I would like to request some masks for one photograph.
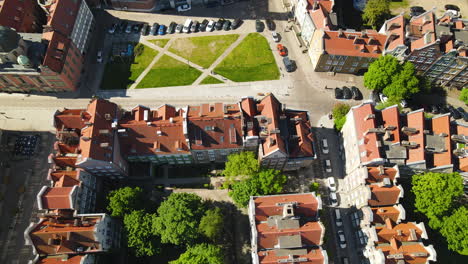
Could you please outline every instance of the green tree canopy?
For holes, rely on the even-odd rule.
[[[440,218],[453,209],[454,201],[463,194],[463,180],[459,173],[442,173],[428,172],[422,174],[414,175],[412,179],[412,191],[415,195],[415,206],[418,212],[424,213],[429,219],[435,219]],[[434,224],[430,222],[431,228],[437,228]]]
[[[390,1],[388,0],[368,0],[363,12],[362,16],[363,20],[364,21],[374,29],[377,29],[381,27],[387,18],[391,15],[390,10]]]
[[[272,169],[261,169],[257,176],[259,184],[259,192],[263,195],[274,194],[282,192],[285,182],[286,184],[287,177],[278,170]]]
[[[122,217],[127,214],[134,210],[142,209],[144,207],[142,206],[143,194],[142,189],[138,187],[133,188],[129,187],[126,187],[111,191],[108,195],[107,198],[109,202],[107,208],[110,212],[111,216],[116,217]]]
[[[180,255],[179,259],[170,262],[170,264],[224,264],[224,257],[221,248],[215,245],[209,244],[199,244],[194,246],[187,249],[187,251]]]
[[[344,125],[346,121],[346,116],[350,109],[350,106],[346,104],[338,103],[339,104],[335,104],[333,109],[332,111],[334,122],[336,129],[340,131]]]
[[[468,88],[463,88],[460,95],[459,99],[467,105],[468,105]]]
[[[157,233],[160,234],[162,243],[171,243],[177,245],[191,245],[199,238],[198,227],[199,229],[199,224],[204,212],[204,206],[200,197],[194,194],[186,193],[172,193],[166,201],[162,202],[160,206],[157,210],[159,216],[157,218],[155,222],[155,228]]]
[[[390,55],[386,55],[380,57],[370,64],[368,71],[364,75],[364,86],[371,90],[374,90],[379,92],[392,83],[392,78],[398,74],[401,70],[401,66],[398,60],[394,57]]]
[[[229,195],[239,207],[246,207],[248,204],[251,195],[252,196],[256,196],[260,195],[259,191],[260,187],[259,188],[260,184],[256,178],[252,178],[245,180],[237,182],[236,182],[232,185],[232,189],[229,193]]]
[[[445,218],[443,226],[440,231],[443,236],[447,239],[449,249],[450,249],[464,255],[468,255],[468,209],[463,206],[454,211],[454,213],[450,216]]]
[[[200,232],[202,233],[213,242],[216,242],[219,237],[222,233],[223,225],[224,221],[223,220],[223,216],[220,208],[216,207],[215,208],[207,210],[201,219],[199,227]]]
[[[133,248],[135,251],[136,256],[152,256],[160,252],[160,240],[157,234],[154,233],[153,225],[156,218],[156,214],[148,214],[141,210],[136,210],[124,216],[124,226],[126,233],[128,243],[128,247]]]
[[[401,71],[397,74],[393,76],[391,84],[390,84],[383,89],[383,93],[391,99],[395,101],[400,101],[403,99],[409,99],[413,94],[418,93],[420,89],[419,84],[419,79],[416,77],[414,65],[410,62],[405,62],[401,68]]]
[[[259,171],[260,167],[259,163],[255,156],[255,153],[250,151],[244,151],[246,152],[234,153],[229,155],[225,164],[225,169],[222,174],[227,177],[227,181],[232,181],[233,177],[241,176],[241,178],[248,178],[255,174]]]

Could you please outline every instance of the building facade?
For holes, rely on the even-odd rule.
[[[38,6],[38,1],[34,0],[0,0],[0,26],[10,27],[14,29],[18,32],[29,33],[42,33],[42,25],[45,24],[45,20],[46,20],[44,11]]]

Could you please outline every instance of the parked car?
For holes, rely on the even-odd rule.
[[[132,25],[130,24],[129,24],[126,26],[125,33],[127,33],[127,34],[131,33],[132,29]]]
[[[205,19],[200,23],[199,30],[203,32],[206,31],[207,26],[209,22],[207,19]]]
[[[465,122],[468,122],[468,114],[465,110],[464,108],[460,107],[457,108],[458,112],[462,115],[461,116]]]
[[[334,214],[335,212],[335,223],[337,227],[341,227],[343,224],[343,223],[340,210],[339,209],[335,209]]]
[[[328,187],[331,192],[336,192],[336,186],[335,179],[332,177],[328,177],[327,179],[327,183]]]
[[[336,89],[335,87],[335,99],[343,99],[343,90],[337,87]]]
[[[352,85],[351,90],[353,97],[354,100],[361,100],[362,98],[362,94],[358,88],[354,86],[353,87]]]
[[[166,26],[164,25],[160,25],[158,32],[158,35],[165,35],[166,33]]]
[[[343,99],[351,99],[352,97],[352,93],[350,89],[348,87],[344,86],[343,89]]]
[[[194,21],[191,26],[190,31],[193,32],[198,32],[199,24],[199,22],[198,21]]]
[[[338,230],[337,235],[338,233],[338,240],[340,247],[341,248],[343,249],[347,247],[347,245],[344,232],[343,230]]]
[[[323,154],[328,154],[329,152],[328,142],[326,138],[323,138],[321,141],[322,150]]]
[[[326,172],[330,172],[328,173],[332,172],[331,161],[329,160],[325,160],[324,163],[324,165]]]
[[[451,10],[460,11],[460,8],[457,6],[452,4],[448,4],[444,6],[445,10]]]
[[[209,32],[213,31],[214,30],[215,22],[216,21],[210,20],[206,28],[206,31]]]
[[[182,33],[183,28],[183,24],[178,24],[176,27],[175,32],[180,33]]]
[[[279,42],[280,41],[280,37],[278,33],[275,31],[273,31],[272,34],[273,39],[275,42]]]
[[[426,12],[424,8],[420,6],[413,6],[411,7],[410,8],[410,15],[411,17],[421,15],[422,13]]]
[[[237,28],[241,25],[242,21],[242,20],[238,18],[236,19],[235,19],[231,25],[231,30],[233,30]]]
[[[337,206],[338,204],[337,196],[335,192],[331,192],[329,196],[330,204],[332,206]]]
[[[272,19],[266,19],[266,23],[268,30],[272,31],[275,30],[275,24]]]
[[[281,44],[277,44],[277,49],[280,55],[283,56],[287,56],[287,51],[285,47]]]
[[[379,93],[379,95],[380,101],[384,103],[388,101],[388,97],[383,94],[384,93]]]
[[[118,30],[119,32],[124,33],[128,25],[129,24],[125,21],[122,21],[119,25]]]
[[[450,105],[449,104],[448,108],[450,112],[452,117],[455,119],[460,119],[462,117],[459,111],[452,106]]]
[[[103,61],[102,55],[102,51],[98,51],[97,53],[97,57],[96,60],[98,63],[102,63]]]
[[[192,22],[192,20],[191,19],[187,19],[184,24],[183,28],[183,32],[185,33],[189,33],[191,28]]]
[[[157,23],[153,23],[153,24],[150,31],[150,35],[157,35],[158,32],[157,32],[159,28],[159,24]]]
[[[117,28],[117,24],[113,23],[115,24],[113,24],[109,27],[108,32],[110,34],[114,34]]]
[[[172,34],[174,33],[177,26],[177,23],[173,22],[171,22],[168,28],[167,33]]]
[[[179,12],[183,12],[188,11],[191,9],[191,5],[187,4],[183,4],[185,5],[181,5],[177,7],[177,11]]]
[[[143,24],[134,24],[132,28],[132,31],[135,33],[139,33],[141,31],[142,25]]]
[[[221,30],[223,26],[225,20],[222,18],[220,18],[215,24],[215,26],[214,26],[216,30]]]
[[[283,62],[285,66],[287,72],[293,72],[295,69],[295,65],[294,61],[290,60],[289,57],[285,56],[284,58],[283,56]]]
[[[261,20],[257,19],[255,24],[256,30],[256,32],[262,32],[264,27],[263,21],[262,23]]]
[[[142,36],[146,36],[150,33],[149,32],[150,29],[148,24],[143,24],[141,27],[141,28],[140,32]]]
[[[223,30],[226,31],[230,30],[231,26],[231,24],[232,24],[230,20],[225,20],[224,24],[223,25]]]

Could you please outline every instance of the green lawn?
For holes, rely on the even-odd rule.
[[[271,50],[267,41],[263,36],[257,33],[251,33],[213,70],[217,73],[233,81],[238,82],[269,80],[279,79],[279,71]]]
[[[208,68],[230,45],[238,39],[239,35],[237,34],[229,34],[231,35],[207,36],[199,37],[183,38],[179,38],[172,42],[169,51],[170,51],[199,65],[205,68]]]
[[[208,76],[199,83],[201,84],[217,84],[222,83],[224,82],[220,80],[211,76]]]
[[[169,39],[154,39],[152,40],[147,40],[150,42],[162,48],[164,48],[169,41]]]
[[[166,55],[163,55],[148,73],[142,81],[138,84],[137,88],[165,87],[168,86],[178,86],[189,85],[193,83],[202,73],[198,70],[193,68],[186,64]]]
[[[409,1],[407,0],[391,0],[390,3],[390,9],[392,10],[398,8],[405,8],[409,6]]]
[[[137,44],[134,50],[135,56],[133,63],[129,63],[120,58],[117,58],[112,62],[107,63],[105,68],[103,77],[101,85],[101,89],[127,89],[138,77],[151,62],[158,53],[158,52],[142,44]]]

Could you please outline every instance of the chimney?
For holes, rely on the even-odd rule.
[[[287,218],[294,217],[294,209],[292,204],[285,204],[283,207],[283,218]]]
[[[144,121],[148,121],[149,115],[149,110],[144,110],[144,115],[143,119]]]
[[[379,175],[385,175],[385,170],[383,165],[381,165],[378,167],[379,171]]]
[[[361,37],[363,38],[367,38],[368,36],[366,31],[364,30],[362,31],[361,32]]]
[[[340,28],[338,31],[338,37],[345,37],[345,35],[342,29]]]

